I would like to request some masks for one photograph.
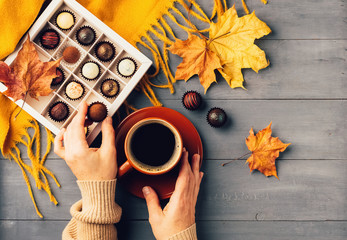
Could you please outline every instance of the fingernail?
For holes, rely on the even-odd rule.
[[[149,194],[150,192],[149,187],[145,186],[146,187],[143,187],[142,191],[145,196]]]
[[[186,152],[186,148],[184,146],[183,148],[183,152]]]
[[[108,116],[106,119],[106,123],[111,124],[112,122],[112,118]]]

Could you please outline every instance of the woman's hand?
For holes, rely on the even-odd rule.
[[[54,144],[54,152],[66,161],[66,162],[78,180],[110,180],[115,179],[117,172],[116,150],[115,143],[115,133],[112,124],[112,117],[107,117],[102,124],[102,144],[100,148],[89,148],[86,140],[84,127],[88,107],[86,102],[82,102],[80,106],[77,114],[69,125],[67,129],[62,129],[55,139]]]
[[[204,173],[199,172],[200,155],[195,154],[192,159],[192,168],[188,161],[188,152],[184,149],[181,160],[182,162],[178,178],[176,182],[175,190],[169,202],[163,210],[161,209],[158,197],[156,193],[151,187],[143,187],[143,193],[145,197],[149,214],[149,220],[155,237],[159,240],[169,239],[169,237],[186,229],[195,223],[195,209],[201,181]]]

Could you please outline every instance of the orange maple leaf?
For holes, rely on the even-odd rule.
[[[10,68],[5,62],[0,62],[0,82],[4,83],[8,89],[4,92],[8,97],[12,97],[15,102],[20,99],[24,99],[27,94],[38,100],[38,96],[48,96],[53,91],[50,87],[53,78],[57,77],[55,68],[59,66],[61,59],[49,62],[44,62],[40,61],[39,57],[34,44],[30,40],[29,34],[27,40],[26,40]]]
[[[216,82],[216,78],[214,70],[222,67],[220,60],[216,54],[208,48],[206,40],[202,39],[195,35],[188,33],[188,38],[184,41],[178,39],[174,44],[170,46],[169,50],[174,54],[178,55],[183,58],[183,61],[178,65],[175,77],[178,80],[182,80],[188,81],[193,75],[198,74],[200,81],[206,92],[210,85],[214,82]]]
[[[260,131],[255,135],[252,128],[250,131],[250,135],[246,139],[246,144],[248,148],[253,154],[247,159],[251,173],[255,168],[261,172],[266,176],[274,176],[278,179],[275,163],[276,158],[279,156],[279,152],[283,152],[291,143],[285,144],[278,139],[278,137],[275,138],[271,136],[272,132],[271,127],[272,121],[266,128]]]

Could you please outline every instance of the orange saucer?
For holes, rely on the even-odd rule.
[[[126,135],[132,126],[139,121],[145,118],[152,117],[159,117],[170,122],[177,128],[181,135],[184,147],[188,150],[190,157],[196,153],[200,154],[201,157],[200,168],[202,163],[203,151],[202,143],[199,135],[193,124],[182,114],[174,110],[163,107],[148,107],[139,110],[131,114],[120,123],[116,130],[116,142],[118,166],[120,166],[127,160],[124,151],[124,142]],[[127,191],[138,197],[143,198],[142,189],[145,186],[150,186],[155,189],[161,199],[169,198],[173,193],[179,169],[179,163],[173,170],[162,175],[158,175],[154,176],[146,175],[134,170],[121,177],[118,181]]]

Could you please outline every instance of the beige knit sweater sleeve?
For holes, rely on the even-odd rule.
[[[72,205],[70,211],[72,218],[64,230],[62,236],[63,240],[109,240],[117,240],[117,231],[114,224],[119,222],[123,210],[120,207],[115,201],[116,180],[111,180],[107,181],[77,181],[83,199]],[[181,232],[169,238],[169,240],[197,240],[196,231],[196,226],[194,223],[192,226]]]

